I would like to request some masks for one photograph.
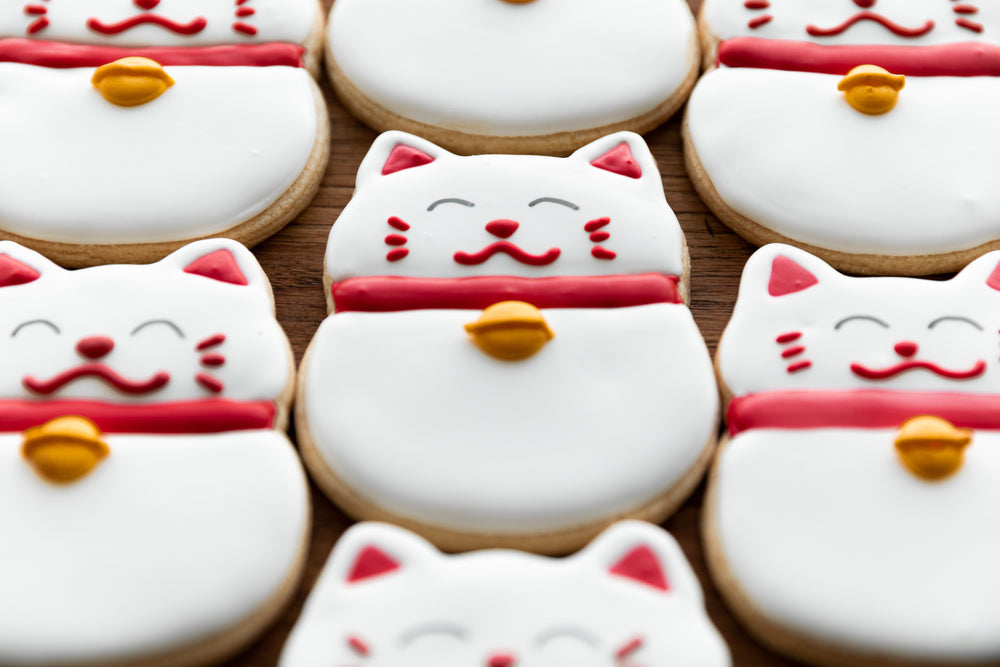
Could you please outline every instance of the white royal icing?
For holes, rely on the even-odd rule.
[[[480,310],[419,309],[388,313],[346,312],[331,315],[318,329],[304,373],[300,405],[310,440],[334,474],[357,493],[395,514],[457,530],[511,534],[562,529],[627,513],[666,493],[688,472],[714,436],[718,400],[710,360],[689,310],[679,302],[616,308],[578,307],[541,309],[556,337],[537,354],[520,362],[499,361],[480,352],[463,326],[479,318]],[[493,155],[458,157],[402,132],[380,135],[360,169],[356,194],[332,229],[327,254],[327,273],[334,281],[384,275],[452,279],[486,276],[534,278],[636,274],[682,275],[684,238],[666,202],[654,160],[641,138],[628,132],[607,136],[567,158]],[[501,252],[473,267],[454,261],[456,251],[475,252],[497,240],[484,227],[495,219],[520,223],[508,240],[534,255],[558,247],[559,258],[546,266],[528,266]],[[634,179],[590,165],[592,161],[624,144],[643,173]],[[401,145],[423,150],[434,162],[386,175],[380,170],[393,149]],[[406,220],[409,254],[396,262],[386,260],[390,216]],[[594,258],[585,222],[607,216],[609,237],[599,244],[616,254],[613,260]],[[461,199],[474,206],[450,202],[431,206],[442,199]]]
[[[837,87],[840,75],[723,66],[703,76],[691,96],[687,118],[691,145],[719,196],[730,209],[789,239],[840,252],[904,256],[954,252],[996,240],[1000,201],[993,184],[998,176],[994,157],[1000,146],[989,109],[1000,103],[1000,77],[907,76],[896,107],[885,115],[869,116],[853,110]],[[917,47],[969,42],[1000,44],[1000,5],[982,2],[955,3],[944,0],[880,0],[867,9],[847,0],[807,3],[773,0],[761,9],[749,9],[732,0],[708,0],[703,15],[708,32],[720,38],[749,37],[827,45],[866,44]],[[907,29],[933,25],[922,37],[902,37],[873,20],[861,20],[836,36],[810,36],[806,27],[831,28],[862,12],[876,13]],[[982,26],[981,33],[956,24],[957,19]],[[765,16],[773,19],[753,29],[747,23]]]
[[[416,121],[468,133],[501,136],[539,135],[598,127],[631,119],[654,109],[676,92],[692,68],[694,23],[686,3],[680,0],[548,0],[523,4],[491,0],[431,0],[415,3],[404,0],[337,0],[329,18],[328,39],[336,64],[359,92],[386,109]]]
[[[709,519],[734,583],[760,615],[789,634],[871,655],[952,664],[992,662],[1000,658],[1000,583],[993,574],[1000,550],[993,526],[995,522],[1000,470],[998,431],[976,428],[962,467],[952,476],[934,483],[914,476],[901,463],[894,446],[896,427],[864,428],[846,424],[819,428],[761,427],[737,433],[721,451],[712,488],[714,515]],[[786,403],[810,390],[840,390],[857,397],[878,390],[906,398],[930,391],[969,397],[1000,394],[997,349],[1000,318],[997,272],[1000,253],[986,254],[949,282],[899,278],[849,278],[809,254],[784,245],[768,245],[757,252],[747,263],[733,317],[722,337],[717,360],[722,381],[738,399],[780,390]],[[954,380],[925,368],[914,368],[882,380],[865,379],[850,369],[855,363],[869,369],[887,369],[908,359],[955,371],[984,367],[978,376]],[[788,259],[817,280],[802,290],[773,295],[769,286],[776,262]],[[789,372],[790,364],[806,361],[810,366]],[[780,343],[778,337],[794,333],[800,337]],[[797,418],[790,403],[785,417]]]
[[[199,435],[110,433],[104,436],[111,453],[80,481],[58,485],[43,480],[22,456],[20,433],[0,433],[0,532],[5,538],[0,572],[0,663],[7,665],[102,664],[180,650],[230,630],[273,600],[295,571],[308,527],[308,496],[302,469],[285,434],[270,427]],[[193,405],[212,399],[273,403],[285,394],[292,370],[288,342],[274,317],[270,286],[252,254],[236,242],[221,239],[192,243],[155,264],[104,266],[69,272],[13,242],[0,242],[0,261],[5,269],[12,260],[41,274],[32,281],[0,287],[0,334],[5,360],[0,379],[0,401],[100,400],[116,406],[157,406],[165,402],[188,401]],[[122,393],[96,375],[83,375],[45,394],[31,388],[87,364],[102,364],[125,380],[138,382],[165,372],[165,386],[134,395]],[[247,284],[236,284],[189,271],[202,257],[226,253]],[[97,359],[83,355],[81,340],[107,337],[114,345]],[[195,379],[203,373],[222,383],[217,392]],[[274,427],[284,426],[283,407],[278,406]],[[16,408],[4,407],[6,419],[16,415]]]
[[[177,241],[223,232],[266,210],[297,181],[313,152],[320,126],[318,90],[305,68],[277,66],[164,66],[175,84],[150,103],[125,108],[107,102],[91,83],[94,67],[61,69],[6,62],[0,66],[4,94],[0,96],[0,142],[4,147],[0,176],[4,184],[0,205],[0,229],[23,237],[63,243],[128,244]],[[310,0],[226,2],[165,1],[148,12],[125,0],[84,3],[68,0],[33,3],[45,14],[27,14],[20,2],[11,3],[0,17],[0,36],[52,41],[56,50],[65,42],[103,46],[150,46],[195,47],[220,44],[260,45],[275,41],[301,44],[318,18],[316,4]],[[106,36],[87,28],[88,19],[99,17],[110,24],[138,16],[159,16],[184,23],[191,16],[207,20],[203,31],[183,36],[150,22],[114,35]],[[254,27],[254,36],[231,29],[236,19]],[[29,34],[26,25],[42,18],[50,24]],[[236,9],[255,10],[249,17],[233,18]]]
[[[705,613],[699,584],[677,543],[658,527],[638,522],[621,522],[611,527],[581,552],[567,559],[551,559],[508,550],[477,551],[456,556],[446,556],[412,533],[385,524],[367,523],[352,527],[338,542],[283,652],[280,667],[317,667],[335,664],[356,664],[371,667],[405,664],[447,666],[501,664],[534,667],[559,664],[598,667],[627,664],[682,664],[694,667],[723,667],[731,664],[727,648]],[[396,563],[396,568],[362,579],[351,577],[364,554],[375,551]],[[646,559],[653,583],[612,572],[627,557]]]

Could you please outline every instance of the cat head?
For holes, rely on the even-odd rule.
[[[611,527],[583,551],[563,560],[504,550],[489,550],[453,556],[443,554],[418,536],[389,525],[371,523],[354,526],[339,540],[282,656],[282,667],[305,665],[417,665],[495,667],[541,667],[545,665],[609,666],[676,664],[729,665],[726,648],[705,614],[699,585],[676,542],[658,527],[638,522],[622,522]]]
[[[878,389],[994,393],[1000,392],[1000,251],[982,256],[949,281],[893,277],[852,278],[839,273],[818,258],[790,246],[774,244],[759,249],[746,264],[734,313],[720,341],[717,361],[721,380],[736,395],[780,389]]]
[[[822,44],[877,44],[924,45],[976,41],[996,42],[1000,37],[1000,10],[992,3],[975,0],[822,0],[815,2],[802,2],[798,0],[707,0],[704,15],[714,34],[724,39],[737,36],[749,36],[771,39],[811,41]]]
[[[378,137],[360,167],[354,196],[331,230],[325,264],[334,281],[366,276],[400,276],[442,278],[506,275],[524,277],[576,276],[654,273],[681,276],[684,269],[684,240],[677,221],[666,201],[656,162],[642,138],[632,133],[617,133],[591,143],[565,158],[519,155],[458,156],[420,138],[401,132],[388,132]]]
[[[0,399],[26,399],[37,402],[82,399],[127,404],[210,399],[275,400],[285,392],[292,374],[288,342],[275,318],[269,282],[252,254],[239,243],[223,238],[192,243],[151,265],[111,265],[68,271],[35,252],[10,241],[0,242],[0,347],[4,361],[0,368]]]
[[[282,41],[299,44],[304,42],[316,18],[317,7],[314,0],[101,0],[86,2],[75,0],[16,0],[8,3],[7,14],[0,18],[0,29],[5,35],[59,41],[129,46],[203,46],[211,44],[252,43]]]

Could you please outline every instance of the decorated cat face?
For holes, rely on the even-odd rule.
[[[775,243],[757,250],[745,267],[735,311],[720,343],[718,363],[724,384],[736,395],[780,389],[877,389],[991,393],[1000,392],[1000,252],[983,255],[949,282],[895,277],[858,278],[843,276],[809,253]]]
[[[806,3],[796,0],[707,0],[706,17],[714,34],[720,37],[749,36],[771,39],[810,41],[825,44],[933,44],[969,41],[996,42],[1000,37],[995,30],[1000,20],[1000,9],[995,4],[978,0],[959,1],[937,0],[826,0]]]
[[[203,45],[215,43],[238,43],[272,41],[302,42],[312,23],[317,7],[313,0],[100,0],[85,2],[78,0],[16,0],[8,4],[5,14],[0,15],[0,34],[7,36],[28,37],[58,41],[101,43],[124,45]]]
[[[359,524],[346,533],[335,548],[279,663],[284,667],[363,665],[434,665],[440,667],[538,667],[558,665],[623,667],[645,665],[729,665],[727,650],[705,614],[698,582],[674,540],[652,524],[625,522],[614,525],[576,556],[560,560],[501,550],[474,552],[457,556],[443,555],[422,539],[402,529],[383,524]]]
[[[25,399],[35,402],[87,399],[130,404],[225,399],[274,401],[284,390],[290,377],[287,340],[274,317],[269,283],[251,253],[238,243],[221,239],[194,242],[153,265],[115,265],[68,271],[14,242],[0,242],[0,337],[4,360],[0,374],[0,399]]]
[[[377,139],[360,167],[355,195],[332,229],[326,257],[327,272],[337,281],[360,276],[399,276],[449,278],[501,275],[535,277],[653,273],[681,276],[683,269],[683,238],[678,224],[665,199],[655,160],[640,136],[630,133],[613,134],[586,146],[566,158],[502,155],[457,156],[417,137],[399,132],[387,132]]]

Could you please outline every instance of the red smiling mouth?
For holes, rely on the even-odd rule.
[[[167,384],[170,378],[169,373],[162,371],[158,372],[146,380],[130,380],[123,377],[109,367],[103,364],[91,363],[81,365],[63,372],[48,380],[39,380],[31,376],[26,376],[22,381],[23,386],[33,392],[45,395],[52,394],[71,382],[84,377],[94,377],[103,380],[120,391],[130,394],[144,394],[160,388]]]
[[[175,33],[186,35],[193,35],[202,31],[207,26],[207,19],[199,17],[186,24],[179,23],[153,14],[142,14],[132,18],[115,23],[106,24],[95,18],[88,19],[87,26],[92,30],[107,35],[113,35],[121,33],[143,24],[153,24]]]
[[[963,371],[956,371],[943,368],[930,362],[922,361],[905,361],[893,366],[882,369],[870,369],[856,363],[851,364],[850,368],[857,375],[866,379],[877,380],[887,379],[908,371],[918,369],[927,370],[945,378],[954,379],[967,379],[979,376],[985,371],[986,365],[984,361],[978,360],[971,369]]]
[[[908,28],[895,23],[883,16],[874,12],[863,11],[856,14],[840,25],[829,28],[822,28],[812,25],[807,26],[806,31],[813,37],[827,37],[841,34],[860,21],[875,21],[895,34],[904,37],[920,37],[931,31],[935,25],[934,21],[930,20],[918,28]]]
[[[508,241],[499,241],[491,244],[476,253],[455,252],[454,259],[457,263],[465,265],[475,265],[482,264],[497,253],[502,252],[522,263],[535,266],[544,266],[553,262],[561,255],[561,250],[557,248],[551,248],[547,252],[537,255],[530,254]]]

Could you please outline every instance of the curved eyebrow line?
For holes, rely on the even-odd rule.
[[[426,634],[445,634],[453,636],[459,639],[466,639],[466,633],[464,629],[455,624],[440,622],[442,623],[431,623],[415,627],[408,630],[401,635],[398,641],[399,647],[404,647],[419,637]]]
[[[543,203],[553,203],[565,206],[575,211],[579,210],[579,206],[569,201],[552,197],[542,197],[532,201],[528,205],[529,207],[533,207],[538,204]]]
[[[943,321],[952,320],[965,322],[973,326],[978,330],[982,331],[983,327],[972,319],[961,316],[943,316],[934,320],[928,325],[928,329],[932,329],[939,323]]]
[[[564,626],[557,626],[544,631],[538,635],[535,641],[536,646],[540,647],[549,641],[557,637],[566,635],[574,637],[594,648],[598,647],[599,643],[596,637],[591,633],[581,627],[566,625]]]
[[[876,323],[885,328],[890,328],[889,324],[875,317],[867,315],[852,315],[837,322],[833,329],[837,330],[844,324],[852,320],[860,319],[861,320],[868,320]]]
[[[459,198],[443,198],[432,203],[427,209],[428,212],[433,211],[438,206],[447,203],[453,203],[468,207],[474,207],[475,203]]]
[[[181,339],[186,338],[183,332],[174,322],[164,319],[156,319],[147,321],[139,325],[132,331],[130,335],[134,335],[146,327],[156,324],[162,324],[166,325],[174,330]]]
[[[44,324],[50,327],[55,333],[60,334],[61,330],[51,321],[44,319],[36,319],[21,323],[11,332],[10,337],[15,337],[20,330],[25,327],[34,324]]]

